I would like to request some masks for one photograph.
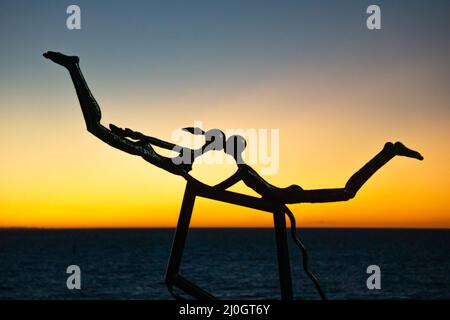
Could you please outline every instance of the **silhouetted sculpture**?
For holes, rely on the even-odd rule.
[[[183,177],[188,181],[167,272],[166,279],[170,291],[174,296],[172,285],[175,285],[195,297],[208,299],[214,297],[182,277],[178,274],[195,196],[201,196],[274,213],[282,297],[288,299],[292,299],[292,293],[289,262],[286,242],[284,213],[288,214],[291,221],[292,236],[304,254],[304,268],[323,298],[326,298],[316,278],[308,269],[306,250],[295,232],[295,218],[285,204],[308,202],[312,203],[346,201],[354,197],[363,184],[380,168],[397,155],[423,160],[422,156],[416,151],[410,149],[399,142],[385,144],[382,150],[350,178],[344,188],[304,190],[299,185],[292,185],[286,188],[280,188],[272,185],[265,180],[254,170],[243,161],[242,154],[246,146],[246,141],[242,136],[236,135],[226,138],[222,131],[215,129],[205,132],[199,128],[184,128],[188,133],[205,135],[205,143],[199,150],[193,150],[134,131],[128,128],[122,129],[110,123],[109,129],[100,124],[101,111],[88,86],[79,67],[79,58],[49,51],[43,56],[66,68],[69,72],[76,90],[88,131],[111,146],[133,155],[140,156],[148,162],[169,172]],[[223,150],[234,158],[238,166],[237,172],[224,181],[214,186],[209,186],[188,175],[192,168],[192,163],[181,162],[158,154],[152,146],[179,151],[181,157],[186,153],[190,154],[192,159],[211,150]],[[241,180],[249,187],[262,196],[258,198],[239,194],[225,190]],[[214,144],[212,137],[222,139],[221,144]]]

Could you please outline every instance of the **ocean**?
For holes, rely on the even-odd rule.
[[[164,276],[174,230],[170,229],[83,229],[64,230],[28,229],[2,229],[0,233],[0,299],[172,299],[164,283]],[[450,299],[450,230],[390,229],[298,229],[309,252],[311,269],[318,277],[329,299]],[[272,229],[231,228],[227,229],[190,229],[181,269],[182,275],[221,299],[280,299],[274,233]],[[295,299],[319,299],[310,281],[303,272],[299,250],[289,237],[294,293]],[[67,275],[66,270],[69,265],[79,265],[81,272],[81,290],[69,290],[66,286]],[[369,290],[365,282],[370,275],[366,272],[369,265],[378,265],[381,271],[381,289]]]

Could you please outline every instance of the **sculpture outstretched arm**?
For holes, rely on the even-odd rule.
[[[144,144],[150,144],[158,147],[163,148],[170,150],[180,150],[184,148],[190,150],[190,149],[159,139],[154,137],[148,136],[140,132],[127,128],[124,129],[116,126],[114,124],[110,124],[109,127],[111,131],[123,137],[127,137],[140,142]]]
[[[86,82],[79,66],[79,58],[75,56],[67,56],[63,54],[54,52],[43,53],[44,57],[64,67],[68,70],[75,88],[80,104],[86,125],[88,131],[104,142],[113,147],[131,154],[140,156],[152,164],[175,174],[185,176],[190,169],[190,165],[180,164],[175,164],[170,158],[159,155],[154,150],[149,144],[145,144],[130,140],[114,131],[107,128],[100,123],[101,117],[100,107],[93,96]],[[117,127],[111,124],[111,128],[117,128]],[[163,140],[156,139],[161,142]]]
[[[328,189],[304,190],[295,185],[285,189],[287,190],[284,195],[285,203],[291,203],[308,202],[313,203],[328,202],[345,201],[353,198],[359,190],[375,172],[396,156],[403,156],[420,160],[423,160],[423,156],[418,152],[408,148],[400,142],[396,142],[395,144],[388,142],[381,151],[353,175],[349,179],[344,188]]]
[[[297,185],[292,185],[286,188],[280,188],[270,184],[248,165],[243,164],[239,165],[239,170],[231,177],[214,187],[225,190],[236,183],[242,180],[246,185],[264,197],[272,199],[281,203],[288,204],[308,202],[313,203],[329,202],[346,201],[352,199],[367,180],[379,169],[395,156],[403,156],[423,160],[422,155],[416,151],[409,149],[400,142],[392,143],[388,142],[381,151],[353,175],[349,179],[344,188],[321,189],[305,190]]]

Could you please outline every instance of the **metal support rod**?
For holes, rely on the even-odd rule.
[[[173,287],[180,289],[195,299],[210,300],[217,298],[180,275],[180,267],[187,237],[196,196],[256,209],[272,213],[274,218],[274,222],[278,264],[281,294],[282,300],[292,300],[293,296],[290,263],[287,240],[286,222],[283,206],[276,206],[264,199],[235,193],[230,191],[216,190],[192,183],[188,182],[186,186],[177,226],[173,241],[172,248],[166,272],[165,282],[171,292],[175,297],[180,298],[179,296],[173,294]]]
[[[203,289],[199,287],[180,275],[177,275],[173,281],[173,285],[182,290],[190,295],[194,298],[200,300],[216,300],[218,299]]]
[[[195,200],[195,195],[189,183],[186,186],[186,187],[178,221],[177,228],[175,233],[170,256],[166,272],[166,283],[170,282],[171,283],[179,272],[179,270],[187,236],[189,229],[190,221]]]
[[[282,208],[278,209],[280,210],[275,211],[273,215],[274,219],[275,235],[277,250],[277,254],[279,273],[279,279],[280,283],[281,295],[282,300],[293,300],[293,295],[291,273],[288,246],[287,239],[286,224],[284,212]]]

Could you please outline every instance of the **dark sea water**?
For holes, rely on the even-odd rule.
[[[163,280],[173,234],[172,229],[140,229],[136,230],[0,230],[0,298],[7,299],[171,299]],[[310,254],[311,268],[318,276],[330,299],[450,299],[450,230],[429,230],[299,229]],[[182,274],[221,299],[279,299],[279,290],[274,235],[272,229],[191,229],[182,265]],[[291,264],[293,271],[295,299],[317,299],[318,295],[301,269],[301,255],[290,239]],[[81,268],[81,290],[68,290],[66,286],[66,268],[74,263]],[[368,290],[366,286],[366,268],[370,265],[378,265],[381,269],[381,290]]]

